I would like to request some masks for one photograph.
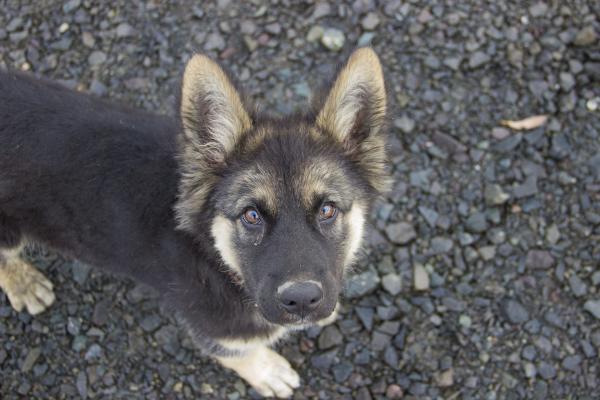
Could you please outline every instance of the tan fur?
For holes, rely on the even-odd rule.
[[[339,165],[333,161],[316,158],[308,161],[299,172],[297,171],[293,184],[296,189],[304,207],[309,210],[313,205],[315,197],[319,197],[324,194],[330,195],[329,201],[337,202],[339,197],[334,188],[328,186],[326,182],[333,181],[344,187],[348,187],[350,184],[344,172],[340,170]]]
[[[239,262],[237,253],[233,245],[232,241],[236,228],[233,222],[223,216],[219,215],[214,218],[211,229],[211,233],[218,251],[226,266],[231,270],[238,274],[239,278],[243,280],[243,276]]]
[[[200,150],[205,152],[207,147],[220,146],[219,153],[224,154],[229,153],[238,141],[241,134],[250,129],[252,125],[251,120],[243,106],[240,96],[224,72],[214,61],[203,55],[195,55],[189,61],[185,69],[182,87],[181,115],[191,115],[198,111],[194,103],[199,99],[203,99],[211,105],[207,121],[203,121],[208,128],[212,142],[205,143],[195,142],[197,138],[195,127],[185,124],[189,120],[184,117],[184,132]]]
[[[360,48],[353,53],[335,81],[316,120],[317,126],[322,130],[331,134],[341,143],[345,146],[348,153],[361,167],[365,173],[372,187],[379,192],[388,191],[391,184],[386,168],[387,159],[385,149],[385,139],[382,133],[385,124],[386,104],[386,96],[383,72],[378,57],[371,48]],[[362,111],[368,113],[367,120],[362,122],[368,125],[369,136],[358,144],[352,142],[351,133]],[[316,132],[312,130],[311,135],[315,136]]]
[[[344,224],[346,224],[348,235],[345,260],[344,261],[344,267],[347,268],[351,266],[355,261],[358,252],[362,245],[364,232],[364,228],[366,221],[365,208],[363,205],[354,203],[350,211],[344,216]]]
[[[249,350],[242,357],[217,357],[217,359],[224,367],[232,369],[255,388],[262,396],[269,397],[287,398],[293,395],[293,389],[299,387],[300,383],[300,379],[298,375],[290,365],[288,361],[274,351],[265,346],[259,346]]]
[[[223,163],[243,134],[253,127],[251,118],[244,108],[241,98],[226,74],[214,61],[203,55],[194,55],[188,63],[184,72],[180,112],[183,123],[184,139],[182,153],[180,157],[181,167],[180,199],[175,208],[179,228],[186,230],[193,226],[193,216],[204,204],[217,179],[213,172],[216,164]],[[205,102],[206,115],[198,115],[198,102]],[[199,126],[207,131],[207,137],[198,134],[196,130]]]
[[[371,48],[361,48],[354,52],[343,69],[338,76],[328,96],[322,109],[317,118],[317,125],[334,134],[340,142],[344,142],[354,126],[356,115],[360,109],[363,102],[364,91],[370,96],[369,101],[373,109],[369,110],[373,113],[372,118],[375,122],[374,127],[376,133],[383,121],[385,115],[386,105],[385,87],[382,69],[378,57]]]
[[[25,306],[30,314],[34,315],[40,313],[53,303],[55,299],[52,283],[31,264],[22,260],[19,255],[23,245],[19,247],[7,250],[0,250],[0,288],[6,293],[13,308],[19,313]]]

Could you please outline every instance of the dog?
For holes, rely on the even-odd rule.
[[[0,72],[0,285],[15,310],[38,314],[55,301],[52,283],[19,255],[26,243],[39,243],[81,261],[150,285],[160,293],[163,304],[188,330],[195,344],[226,367],[235,371],[263,396],[290,397],[301,381],[288,362],[269,347],[288,332],[334,319],[343,280],[361,248],[365,223],[375,200],[390,184],[386,153],[386,94],[381,64],[371,48],[355,49],[330,86],[306,113],[279,118],[260,114],[239,91],[227,73],[215,62],[202,54],[194,55],[185,66],[175,119],[120,107],[39,79],[17,73]]]

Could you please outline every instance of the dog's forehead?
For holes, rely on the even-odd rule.
[[[288,207],[292,203],[301,205],[306,210],[312,209],[316,202],[325,200],[343,203],[352,187],[342,161],[338,159],[320,143],[305,135],[308,131],[288,131],[261,133],[260,146],[256,147],[242,167],[238,169],[229,185],[228,192],[236,197],[235,204],[236,208],[243,208],[258,202],[275,215],[284,206]],[[257,146],[257,138],[251,144]]]

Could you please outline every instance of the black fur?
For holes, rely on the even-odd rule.
[[[243,291],[215,266],[219,264],[210,243],[196,242],[188,235],[175,229],[173,210],[177,192],[176,136],[177,124],[170,118],[110,105],[94,97],[68,90],[55,84],[16,73],[0,72],[0,247],[13,247],[21,238],[45,244],[63,253],[112,272],[125,275],[154,287],[161,293],[164,301],[191,329],[195,340],[209,352],[217,354],[224,352],[213,339],[229,337],[252,337],[269,335],[271,327],[257,323],[252,306],[245,304]]]

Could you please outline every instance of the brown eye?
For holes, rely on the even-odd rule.
[[[334,220],[333,219],[337,216],[337,211],[338,211],[337,207],[332,203],[324,203],[321,207],[319,213],[319,219],[321,222]]]
[[[261,217],[259,213],[256,209],[252,208],[248,208],[242,215],[242,221],[247,224],[250,225],[259,225],[262,221]]]

